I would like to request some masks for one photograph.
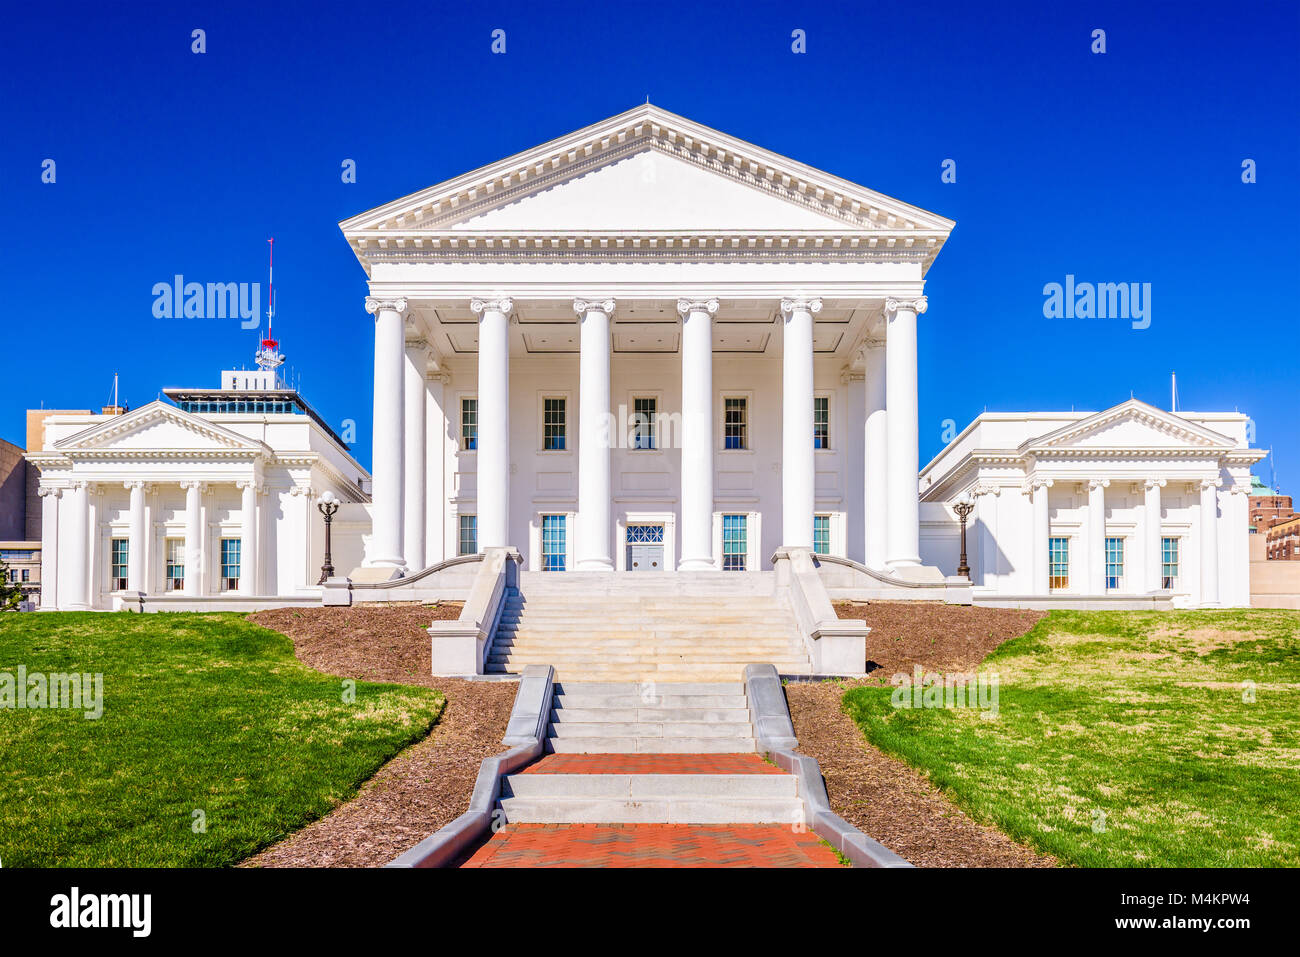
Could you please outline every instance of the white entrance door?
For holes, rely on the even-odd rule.
[[[627,567],[629,571],[662,571],[664,567],[664,526],[660,524],[638,524],[626,526]]]

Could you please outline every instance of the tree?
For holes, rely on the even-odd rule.
[[[16,610],[23,599],[24,595],[21,585],[15,581],[11,582],[9,570],[5,562],[0,557],[0,611],[11,610]]]

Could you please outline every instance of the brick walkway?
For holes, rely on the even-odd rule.
[[[813,833],[797,833],[784,825],[574,824],[561,825],[515,824],[502,828],[462,866],[471,867],[841,867],[835,853]]]
[[[549,754],[519,773],[526,774],[786,774],[784,770],[766,761],[756,753],[676,754],[635,753],[630,754],[585,753],[568,753],[564,754]]]

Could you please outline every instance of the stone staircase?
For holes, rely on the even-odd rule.
[[[620,823],[645,824],[796,823],[803,814],[795,777],[764,762],[755,752],[755,739],[742,683],[621,683],[565,682],[557,686],[548,729],[547,756],[524,772],[510,775],[504,780],[500,806],[510,824]]]
[[[509,595],[485,666],[487,673],[518,673],[527,664],[551,664],[560,680],[619,682],[660,681],[735,682],[749,663],[770,661],[782,673],[807,674],[812,667],[798,634],[792,610],[776,593],[772,572],[664,574],[595,573],[523,573],[518,591]]]

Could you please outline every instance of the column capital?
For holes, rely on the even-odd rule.
[[[1109,487],[1110,483],[1110,479],[1092,479],[1087,482],[1087,486],[1090,491],[1098,489],[1104,489]]]
[[[1165,487],[1167,483],[1167,479],[1159,479],[1149,478],[1144,481],[1144,488],[1149,491],[1156,488],[1161,488]]]
[[[582,316],[589,312],[601,312],[608,316],[612,315],[616,306],[616,300],[611,297],[590,299],[574,298],[573,305],[575,312]]]
[[[719,308],[719,301],[715,298],[696,300],[682,298],[677,301],[677,311],[683,316],[693,313],[706,312],[711,315],[716,314]]]
[[[151,483],[141,480],[131,480],[123,482],[123,487],[128,490],[138,489],[146,493],[152,490]]]
[[[192,489],[197,490],[201,495],[206,489],[206,483],[198,480],[184,480],[178,483],[182,489],[188,490]]]
[[[1228,490],[1230,494],[1239,495],[1246,495],[1248,496],[1251,490],[1249,486],[1242,484],[1234,483],[1229,486]]]
[[[925,295],[912,299],[906,299],[886,298],[884,309],[886,318],[892,320],[899,310],[909,310],[914,312],[918,315],[925,313],[928,307],[928,299]]]
[[[1041,488],[1052,488],[1054,484],[1053,478],[1040,477],[1029,478],[1025,480],[1022,486],[1022,490],[1026,493],[1031,493]]]
[[[38,488],[38,496],[43,497],[52,496],[58,498],[62,490],[62,489],[58,487],[46,485],[43,485]]]
[[[977,483],[971,490],[971,496],[977,498],[984,495],[992,495],[996,496],[1000,495],[1001,490],[1000,486],[984,483]]]
[[[290,496],[302,496],[309,499],[316,494],[310,486],[296,485],[290,489]]]
[[[803,298],[783,298],[780,303],[780,308],[783,314],[788,316],[797,311],[805,311],[815,314],[822,310],[822,299],[805,297]]]
[[[395,312],[400,314],[406,311],[409,301],[403,297],[384,298],[372,296],[367,296],[365,300],[365,311],[375,317],[381,312]]]
[[[513,312],[513,299],[503,296],[498,296],[491,298],[473,298],[470,303],[471,311],[477,315],[487,312],[498,312],[508,316]]]
[[[1199,482],[1199,487],[1202,491],[1213,488],[1216,489],[1222,486],[1222,480],[1218,477],[1211,479],[1204,479]]]
[[[255,479],[239,479],[235,481],[236,487],[241,490],[251,487],[255,494],[261,490],[261,484]]]

